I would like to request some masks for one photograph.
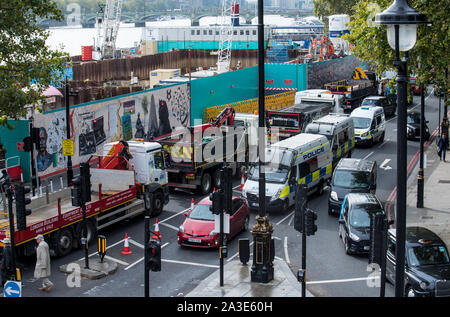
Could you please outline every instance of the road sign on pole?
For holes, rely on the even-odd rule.
[[[4,297],[21,297],[21,286],[22,288],[21,282],[15,281],[7,281],[4,286]]]

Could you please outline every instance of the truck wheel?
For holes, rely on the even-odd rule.
[[[62,229],[57,232],[56,237],[56,250],[57,256],[61,257],[66,255],[71,252],[71,251],[73,247],[73,237],[72,233],[69,229],[65,228],[67,229]]]
[[[211,190],[212,184],[212,180],[211,175],[209,172],[205,172],[202,176],[201,180],[200,191],[201,194],[204,195],[208,194]]]
[[[154,196],[153,203],[152,214],[150,215],[155,216],[159,216],[162,212],[163,211],[164,199],[163,194],[160,192],[156,192]]]

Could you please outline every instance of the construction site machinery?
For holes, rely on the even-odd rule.
[[[91,201],[86,203],[87,235],[88,244],[93,242],[98,231],[120,221],[142,214],[144,210],[143,194],[144,184],[150,194],[152,203],[151,210],[152,217],[162,213],[164,204],[169,203],[169,197],[167,185],[167,173],[161,144],[153,142],[121,141],[104,145],[104,156],[91,156],[87,162],[90,167]],[[45,235],[45,239],[49,244],[51,255],[56,256],[63,256],[69,253],[73,249],[81,246],[81,239],[84,235],[82,208],[72,206],[71,187],[69,187],[38,197],[32,197],[30,205],[32,212],[26,219],[26,229],[18,232],[15,224],[14,240],[16,252],[21,255],[30,256],[34,254],[36,245],[34,238],[39,234]],[[10,237],[9,219],[0,219],[0,241],[6,237]]]
[[[96,61],[97,60],[114,58],[117,36],[120,25],[121,12],[123,0],[106,0],[106,4],[99,5],[100,7],[96,21],[97,34],[94,53]]]
[[[170,134],[161,136],[153,139],[153,141],[160,143],[165,151],[169,154],[168,185],[171,188],[182,188],[194,190],[198,190],[201,194],[207,194],[215,187],[220,187],[220,176],[219,171],[225,162],[229,163],[235,173],[244,165],[248,163],[248,138],[246,126],[234,124],[234,109],[230,107],[224,109],[213,122],[178,130]]]

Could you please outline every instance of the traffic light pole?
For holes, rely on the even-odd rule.
[[[16,270],[15,249],[15,241],[14,237],[15,235],[14,220],[12,196],[12,192],[10,188],[8,188],[6,192],[7,193],[8,201],[9,221],[10,231],[11,251],[11,259],[12,267],[15,275],[16,277]]]
[[[85,246],[85,269],[89,269],[89,265],[88,246],[88,241],[87,236],[88,232],[87,228],[86,209],[86,205],[84,201],[82,203],[82,215],[83,219],[84,235],[83,240],[84,238]]]
[[[417,201],[416,208],[424,208],[424,152],[425,120],[424,113],[425,99],[424,94],[425,96],[425,89],[424,85],[421,85],[421,105],[420,128],[420,151],[419,168],[417,186]]]
[[[304,273],[304,277],[302,281],[302,297],[306,297],[306,240],[307,236],[306,231],[306,212],[302,212],[303,223],[302,224],[302,269]]]
[[[149,276],[149,272],[150,270],[148,266],[148,260],[149,262],[148,256],[148,252],[144,252],[144,264],[145,262],[144,268],[145,266],[144,273],[144,291],[145,289],[144,297],[147,298],[149,297],[150,293]],[[145,245],[145,250],[147,250],[150,238],[150,232],[149,228],[150,224],[150,214],[149,216],[147,209],[145,212],[146,214],[144,219],[145,233],[144,241]]]
[[[381,249],[382,254],[381,259],[381,266],[380,287],[380,297],[385,297],[385,293],[386,275],[386,263],[387,243],[387,237],[388,223],[387,219],[383,218],[382,243],[382,251]]]
[[[66,75],[65,84],[65,98],[66,118],[66,136],[68,140],[71,138],[70,133],[70,116],[69,95],[69,88],[68,79]],[[73,173],[71,156],[67,154],[67,186],[69,187],[71,184],[73,177]]]

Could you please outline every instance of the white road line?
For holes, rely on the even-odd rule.
[[[124,261],[119,260],[107,255],[106,255],[103,257],[112,261],[116,262],[125,266],[127,266],[130,264]]]
[[[282,261],[283,261],[283,259],[279,257],[275,256],[275,259]]]
[[[143,249],[145,248],[144,245],[141,244],[129,238],[128,237],[129,243],[136,245],[135,246],[141,247],[139,248]]]
[[[169,224],[163,223],[159,223],[162,225],[174,230],[178,232],[179,228]]]
[[[378,148],[380,148],[385,145],[389,140],[390,142],[390,139],[386,139],[385,141],[378,146]]]
[[[351,282],[369,280],[378,279],[381,277],[377,276],[373,276],[369,277],[355,278],[345,279],[333,280],[315,281],[311,281],[305,283],[307,284],[319,284],[336,283],[340,283]]]
[[[363,158],[364,161],[366,159],[373,154],[375,152],[372,152],[370,153]]]
[[[288,221],[288,226],[290,226],[294,218],[294,214],[293,214],[289,222]]]
[[[197,263],[189,262],[180,261],[172,260],[163,259],[160,261],[165,262],[178,264],[182,264],[196,266],[208,267],[217,269],[221,267],[218,265],[213,265]]]
[[[288,251],[287,238],[289,237],[285,236],[284,243],[285,259],[286,259],[285,261],[289,264],[290,264],[290,260],[289,258]]]
[[[292,212],[289,214],[284,218],[277,223],[275,224],[278,225],[280,224],[293,214],[295,213],[293,212]]]
[[[139,263],[144,260],[144,257],[141,258],[133,263],[129,265],[128,264],[127,262],[127,266],[128,265],[125,269],[124,267],[124,270],[127,270]],[[169,243],[167,242],[161,246],[161,249],[168,245]]]
[[[189,210],[191,209],[189,208],[186,209],[181,211],[163,220],[159,222],[159,224],[163,223],[179,215],[188,211]]]

